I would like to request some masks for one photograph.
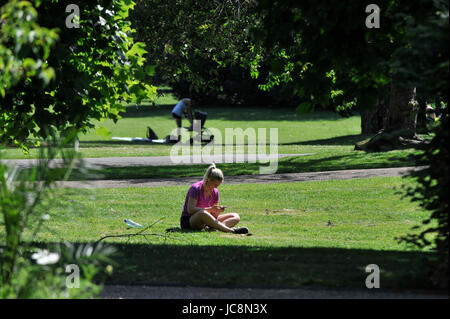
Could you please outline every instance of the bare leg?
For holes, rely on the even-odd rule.
[[[190,219],[190,224],[192,228],[197,229],[203,229],[205,225],[206,226],[225,232],[233,232],[233,230],[229,227],[215,218],[209,213],[203,210],[201,210],[192,215]]]
[[[236,213],[226,213],[228,214],[219,215],[217,219],[222,223],[228,227],[232,228],[233,227],[237,224],[238,224],[240,220],[240,216]]]
[[[175,120],[177,127],[177,138],[180,139],[181,132],[182,122],[181,118],[175,118]]]

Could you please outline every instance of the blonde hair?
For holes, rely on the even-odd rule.
[[[216,180],[222,182],[223,182],[224,178],[224,176],[222,170],[218,169],[214,163],[208,167],[208,168],[204,176],[203,181],[205,183],[209,180]]]

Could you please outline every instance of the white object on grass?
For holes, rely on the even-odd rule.
[[[139,228],[143,227],[143,226],[139,224],[134,222],[134,221],[127,219],[125,219],[124,222],[129,226],[133,228]]]
[[[153,143],[159,143],[161,144],[166,143],[166,140],[164,139],[154,139],[150,141]]]
[[[112,137],[113,140],[117,140],[133,142],[147,142],[163,144],[167,142],[166,141],[165,139],[152,139],[136,137],[135,138],[127,137]]]
[[[54,264],[58,262],[61,256],[57,253],[52,253],[45,249],[44,250],[38,249],[36,253],[32,254],[31,258],[36,260],[37,263],[41,265],[45,265]]]
[[[113,140],[117,140],[128,141],[132,141],[132,138],[128,137],[112,137]]]

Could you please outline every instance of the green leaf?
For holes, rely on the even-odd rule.
[[[132,56],[136,55],[141,57],[142,56],[147,52],[145,49],[145,44],[141,42],[136,42],[128,52],[127,51],[127,56]]]
[[[148,65],[145,67],[145,71],[147,75],[152,76],[154,75],[156,67],[156,65]]]
[[[34,59],[30,58],[25,58],[23,62],[23,65],[24,69],[29,70],[34,70],[34,69],[36,65],[36,61]]]
[[[301,115],[311,113],[314,109],[314,105],[310,102],[303,102],[296,108],[296,112]]]
[[[95,129],[97,135],[106,139],[109,139],[112,133],[105,127],[103,126],[99,127],[97,127],[96,130]]]
[[[43,70],[42,70],[39,75],[39,79],[40,77],[43,81],[45,86],[47,86],[51,80],[55,77],[55,73],[53,69],[54,68],[48,68]]]

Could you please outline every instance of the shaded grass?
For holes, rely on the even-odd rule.
[[[263,184],[223,185],[219,187],[222,204],[241,215],[241,226],[248,226],[253,236],[241,236],[217,232],[172,232],[169,238],[159,237],[109,238],[105,241],[117,247],[120,252],[118,263],[110,283],[169,284],[196,284],[221,286],[278,286],[291,287],[309,285],[320,285],[342,287],[364,287],[365,266],[374,263],[380,266],[383,287],[410,288],[423,288],[429,285],[427,277],[419,271],[420,265],[432,253],[419,251],[395,239],[412,232],[411,228],[419,224],[429,214],[416,204],[402,198],[399,192],[403,184],[410,185],[414,181],[398,178],[372,178],[352,180]],[[185,195],[189,185],[153,188],[94,189],[90,190],[58,189],[53,208],[49,211],[51,217],[46,229],[37,236],[37,242],[57,242],[63,239],[72,242],[94,242],[103,236],[130,232],[122,220],[128,218],[147,226],[163,217],[162,221],[154,225],[150,231],[164,235],[166,228],[178,226]],[[64,195],[69,195],[69,200],[63,199]]]
[[[369,136],[360,134],[360,116],[343,118],[333,112],[317,112],[301,116],[296,114],[294,110],[277,108],[258,109],[245,107],[238,108],[212,107],[208,111],[210,115],[206,125],[218,128],[223,134],[226,128],[263,128],[278,127],[278,154],[313,154],[307,156],[286,158],[279,160],[278,173],[302,172],[311,172],[327,170],[359,169],[421,165],[407,156],[420,151],[410,149],[376,153],[367,153],[360,151],[354,151],[354,145]],[[116,124],[107,121],[103,124],[112,132],[111,136],[145,136],[145,127],[150,126],[162,137],[169,134],[174,125],[170,112],[174,99],[170,96],[162,96],[154,108],[149,103],[139,107],[128,105],[124,118]],[[80,151],[84,157],[122,157],[145,156],[169,156],[172,148],[168,145],[128,142],[100,138],[92,131],[81,138]],[[134,167],[106,168],[100,171],[103,177],[93,173],[88,179],[152,178],[190,176],[199,176],[204,174],[204,165],[193,165],[186,166]],[[260,166],[269,166],[264,163],[236,163],[221,165],[227,175],[258,174]],[[36,158],[37,150],[32,148],[30,156],[26,156],[18,150],[6,149],[1,158]],[[78,180],[84,177],[74,175],[71,180]],[[266,146],[266,153],[271,154],[270,146]],[[223,144],[220,149],[223,153],[227,153]],[[247,145],[243,152],[249,153]]]
[[[114,244],[122,256],[121,262],[125,264],[127,260],[133,260],[133,264],[125,270],[118,269],[113,278],[109,279],[109,284],[141,284],[145,283],[158,284],[177,284],[233,287],[293,287],[320,286],[346,288],[366,288],[365,280],[368,275],[365,271],[365,267],[370,264],[380,265],[381,288],[427,288],[431,285],[420,271],[421,265],[429,254],[414,252],[382,251],[354,249],[330,248],[272,247],[224,246],[204,246],[150,245],[136,244],[122,245]]]
[[[411,149],[410,150],[396,151],[377,153],[365,153],[361,151],[347,152],[338,152],[331,154],[320,152],[305,156],[295,156],[282,158],[278,160],[278,167],[276,173],[318,172],[323,171],[355,169],[362,169],[415,166],[419,164],[408,156],[418,152]],[[99,170],[92,171],[92,174],[85,177],[74,174],[70,180],[78,180],[86,178],[90,180],[99,179],[132,179],[155,178],[163,178],[167,177],[174,178],[180,177],[203,176],[207,165],[203,164],[192,164],[180,166],[152,166],[130,167],[119,167],[103,168]],[[260,162],[258,163],[239,163],[217,164],[217,167],[223,170],[225,176],[250,175],[260,174],[260,167],[267,167],[271,164]]]
[[[225,140],[225,128],[232,128],[253,128],[257,132],[258,128],[278,128],[279,151],[283,153],[297,152],[298,146],[304,146],[307,141],[324,140],[330,139],[331,145],[344,145],[349,146],[355,140],[363,140],[357,137],[360,133],[360,116],[354,116],[345,119],[332,112],[317,112],[305,115],[298,115],[294,109],[288,109],[280,107],[250,108],[252,107],[203,106],[199,108],[209,114],[205,127],[218,128]],[[93,123],[98,126],[102,126],[108,129],[110,133],[109,137],[100,137],[93,128],[87,134],[80,136],[80,151],[84,157],[144,156],[159,156],[170,155],[170,146],[155,144],[126,142],[114,140],[111,137],[146,137],[147,126],[151,126],[161,139],[170,134],[175,127],[175,123],[171,116],[171,111],[177,100],[169,94],[159,97],[155,102],[155,107],[149,101],[140,106],[128,105],[127,110],[116,124],[111,120],[106,120],[101,123]],[[29,155],[24,155],[21,150],[9,148],[4,151],[3,158],[36,158],[38,154],[36,148],[31,150]],[[188,126],[188,120],[183,120],[183,126]],[[342,137],[341,140],[331,141],[337,137]]]

